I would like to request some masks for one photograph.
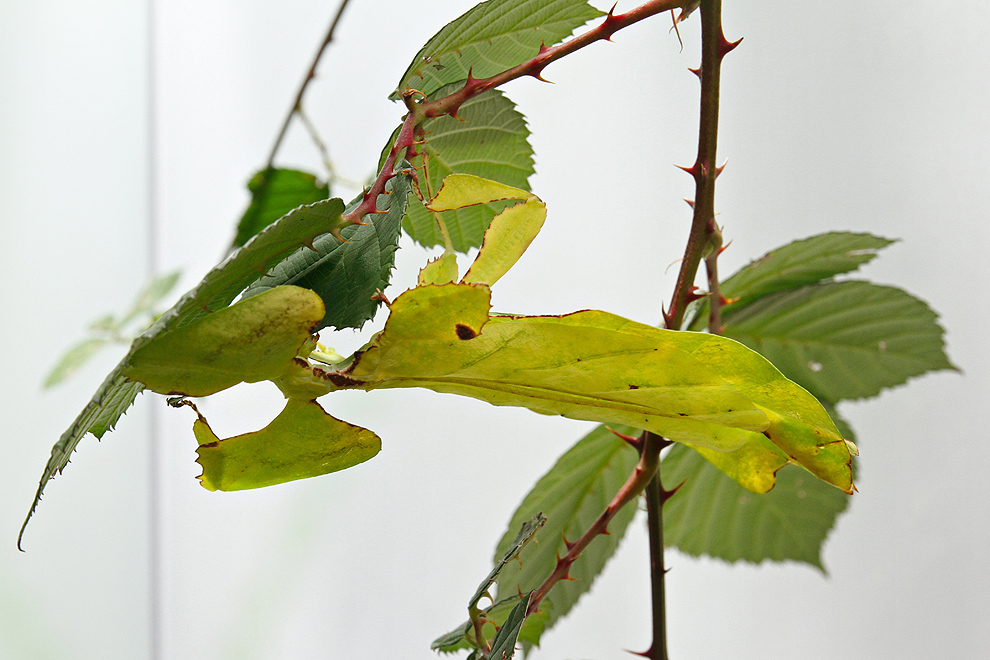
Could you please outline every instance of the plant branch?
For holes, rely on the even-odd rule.
[[[648,514],[648,530],[650,543],[652,612],[653,642],[649,650],[641,655],[652,660],[668,660],[667,647],[666,618],[664,544],[662,510],[663,505],[675,491],[665,491],[662,485],[659,465],[657,470],[647,487],[645,496]],[[661,438],[664,448],[672,443]],[[645,431],[643,435],[653,435]]]
[[[696,293],[695,281],[701,260],[705,258],[709,284],[710,310],[709,328],[718,333],[721,327],[721,307],[724,302],[718,286],[717,258],[723,248],[721,232],[715,221],[714,196],[716,179],[721,170],[716,164],[721,60],[740,42],[730,43],[725,40],[721,22],[721,0],[701,0],[702,59],[700,69],[694,70],[701,82],[698,153],[694,165],[684,169],[695,178],[696,188],[691,229],[669,310],[663,312],[667,329],[680,330],[688,304],[702,296]],[[664,502],[674,493],[663,489],[659,465],[647,491],[647,503],[651,557],[651,574],[653,642],[644,656],[654,660],[667,660],[664,546],[662,509]]]
[[[677,330],[681,328],[688,303],[697,298],[694,283],[701,260],[721,249],[721,235],[715,222],[714,201],[715,181],[721,170],[716,164],[721,59],[740,42],[727,42],[722,31],[721,18],[721,0],[702,0],[701,5],[702,33],[702,62],[699,70],[694,70],[701,80],[701,93],[698,154],[694,165],[684,169],[695,178],[696,188],[692,225],[670,307],[664,314],[666,328]]]
[[[281,126],[267,160],[265,170],[273,167],[275,158],[292,120],[301,107],[303,97],[308,86],[316,74],[316,68],[324,52],[333,39],[333,35],[347,5],[350,0],[342,0],[323,40],[299,88],[294,101]]]
[[[449,114],[456,115],[457,109],[467,100],[473,96],[518,78],[531,76],[543,81],[542,73],[547,65],[592,43],[602,40],[610,40],[612,35],[619,30],[657,14],[676,9],[681,9],[692,4],[692,0],[651,0],[623,14],[613,14],[611,10],[602,23],[585,33],[553,47],[541,47],[539,54],[530,60],[488,78],[476,79],[470,76],[462,89],[447,96],[423,104],[425,115],[430,118]]]
[[[645,434],[639,444],[640,460],[633,472],[595,523],[576,541],[572,543],[565,540],[568,551],[563,558],[558,558],[557,564],[553,572],[532,595],[526,613],[527,617],[539,610],[539,605],[555,584],[561,580],[569,579],[570,568],[583,551],[597,535],[607,534],[608,524],[621,509],[635,499],[647,486],[659,466],[661,450],[670,443],[658,435]]]

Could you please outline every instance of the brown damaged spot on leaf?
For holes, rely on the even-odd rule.
[[[471,328],[463,324],[456,324],[456,333],[459,339],[463,340],[467,340],[475,338],[478,333]]]

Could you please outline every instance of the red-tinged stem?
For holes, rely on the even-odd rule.
[[[386,183],[395,174],[394,169],[395,163],[400,154],[413,147],[415,140],[415,130],[420,119],[417,114],[410,112],[405,118],[398,135],[384,163],[382,168],[371,187],[364,194],[362,200],[354,210],[341,216],[342,219],[357,224],[365,214],[380,212],[376,204],[378,196],[383,193]]]
[[[548,64],[602,39],[608,41],[615,32],[659,13],[679,9],[691,4],[691,0],[651,0],[623,14],[614,14],[610,11],[608,15],[601,24],[585,33],[553,47],[543,47],[537,56],[528,61],[488,78],[480,79],[470,78],[462,89],[445,97],[424,104],[426,117],[436,117],[448,114],[456,114],[458,108],[467,100],[477,94],[499,86],[512,80],[527,76],[535,77],[542,80],[542,72]]]
[[[645,434],[639,462],[631,475],[595,523],[575,542],[568,545],[568,551],[563,558],[559,558],[554,571],[532,595],[526,614],[528,616],[539,610],[539,605],[556,583],[569,577],[569,570],[581,553],[596,536],[607,533],[608,524],[620,510],[644,491],[659,466],[661,450],[670,443],[664,439],[653,434]]]
[[[701,80],[701,94],[698,154],[694,165],[685,170],[695,178],[696,188],[692,225],[670,307],[665,314],[666,327],[680,330],[700,263],[706,252],[716,253],[721,244],[716,244],[718,229],[715,222],[714,200],[715,182],[719,172],[716,161],[721,59],[737,45],[724,40],[721,22],[721,0],[703,0],[701,4],[702,34],[702,62],[698,74]]]
[[[537,56],[528,61],[488,78],[478,79],[470,77],[459,91],[432,101],[424,101],[414,98],[419,94],[413,90],[408,90],[402,95],[409,111],[388,160],[360,205],[353,211],[345,215],[343,219],[358,223],[365,214],[376,212],[375,200],[384,188],[385,182],[394,175],[393,167],[397,154],[412,147],[416,131],[426,120],[446,115],[454,116],[463,103],[474,96],[512,80],[526,76],[541,77],[541,73],[548,64],[597,41],[608,40],[615,32],[656,14],[690,5],[692,0],[651,0],[623,14],[610,13],[600,25],[577,37],[553,47],[543,47]]]
[[[666,328],[680,330],[688,304],[697,297],[694,283],[701,260],[705,258],[709,279],[710,316],[708,325],[715,332],[720,331],[722,299],[718,286],[717,259],[722,246],[722,237],[715,220],[714,199],[715,181],[720,171],[716,163],[721,60],[737,43],[726,42],[721,23],[721,0],[701,0],[702,59],[700,69],[696,71],[701,81],[698,154],[694,165],[685,170],[695,178],[696,188],[692,225],[670,307],[664,314]],[[644,655],[652,660],[667,660],[664,547],[662,507],[671,493],[663,490],[659,466],[648,490],[647,500],[651,553],[651,579],[653,606],[653,645]]]

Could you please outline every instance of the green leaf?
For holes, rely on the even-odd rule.
[[[378,388],[419,387],[481,399],[496,405],[511,405],[572,418],[632,425],[696,447],[722,470],[751,490],[763,493],[774,485],[774,472],[787,462],[800,463],[819,477],[846,491],[852,490],[849,450],[821,405],[804,390],[787,379],[760,355],[729,339],[713,335],[662,330],[594,310],[557,317],[488,317],[490,292],[486,285],[450,285],[413,288],[395,300],[385,329],[333,384],[339,387]]]
[[[698,453],[685,446],[675,445],[662,463],[663,480],[666,488],[684,483],[664,506],[664,537],[666,544],[693,556],[706,555],[732,562],[741,560],[751,562],[792,560],[807,563],[824,571],[821,556],[822,547],[837,518],[848,507],[849,497],[795,466],[786,466],[777,473],[777,484],[769,493],[759,494],[749,492],[721,473]]]
[[[312,242],[312,247],[299,248],[252,285],[245,293],[246,298],[274,287],[289,284],[314,290],[323,300],[327,312],[316,328],[359,328],[376,313],[381,301],[371,297],[379,290],[384,290],[389,284],[400,232],[400,223],[404,214],[411,183],[409,175],[399,174],[386,183],[386,192],[378,197],[377,204],[385,213],[366,216],[365,223],[343,230],[344,243],[329,233]],[[361,195],[348,205],[348,210],[355,208],[361,200]],[[400,170],[407,166],[401,162],[395,169]]]
[[[547,516],[547,523],[536,540],[521,551],[519,559],[503,568],[498,578],[499,594],[506,596],[537,589],[555,569],[557,558],[567,553],[564,539],[574,542],[597,520],[633,471],[639,459],[636,451],[604,426],[599,426],[567,451],[537,483],[520,504],[496,550],[496,558],[504,554],[513,542],[515,531],[538,511]],[[609,535],[596,538],[571,566],[569,574],[574,580],[557,582],[541,604],[541,609],[552,602],[551,614],[546,620],[525,624],[522,637],[527,643],[538,645],[542,631],[567,614],[593,583],[617,548],[635,514],[636,506],[628,506],[618,512],[609,525]],[[634,433],[631,427],[620,426],[616,431]]]
[[[770,252],[742,269],[722,283],[722,293],[729,298],[739,297],[739,306],[773,292],[787,290],[829,279],[837,275],[855,271],[862,265],[873,260],[880,250],[892,244],[893,240],[862,233],[834,232],[818,235],[794,242]]]
[[[296,250],[298,246],[312,241],[320,235],[340,228],[343,203],[338,199],[331,199],[295,210],[264,230],[207,274],[195,288],[186,294],[168,311],[159,317],[148,330],[134,341],[128,354],[106,378],[91,400],[54,446],[40,481],[35,498],[19,533],[19,545],[26,526],[36,509],[48,481],[63,470],[80,440],[89,432],[100,439],[112,427],[144,388],[140,383],[126,380],[122,372],[133,354],[163,333],[171,331],[228,305],[259,275]]]
[[[157,304],[174,289],[181,275],[181,271],[176,270],[154,278],[140,292],[133,306],[120,323],[121,327],[141,315],[151,313]]]
[[[526,619],[526,612],[531,598],[531,594],[519,600],[512,610],[506,620],[501,626],[492,642],[491,652],[489,656],[490,660],[509,660],[514,656],[516,643],[523,625]]]
[[[447,116],[427,120],[423,125],[426,141],[412,164],[419,169],[419,185],[425,195],[431,198],[440,190],[443,180],[453,173],[469,174],[528,191],[528,177],[534,172],[533,151],[528,142],[529,131],[522,115],[515,109],[515,105],[498,90],[490,90],[468,100],[460,108],[457,119]],[[487,204],[446,211],[440,214],[450,235],[453,247],[461,253],[481,244],[484,232],[495,215],[510,203],[503,201],[494,201]],[[425,247],[445,244],[433,213],[414,197],[410,201],[403,227],[410,236]]]
[[[454,282],[458,279],[459,271],[456,258],[456,253],[452,251],[445,251],[441,256],[429,261],[420,271],[418,278],[418,285],[445,284]]]
[[[485,233],[483,242],[476,259],[461,281],[467,283],[482,283],[490,286],[496,282],[517,262],[541,229],[546,219],[546,208],[542,201],[527,191],[471,175],[461,174],[451,174],[446,177],[439,192],[427,205],[428,210],[436,212],[460,209],[471,206],[509,199],[523,199],[522,203],[507,207],[495,216]],[[443,262],[453,260],[454,255],[446,253],[443,257],[428,265],[420,277],[419,284],[442,284],[456,280],[456,262],[452,266]]]
[[[293,359],[311,336],[313,327],[324,317],[324,308],[320,297],[308,289],[291,286],[280,286],[240,302],[157,337],[134,352],[123,372],[124,376],[158,393],[200,397],[210,395],[242,382],[255,382],[277,379],[286,372]]]
[[[112,314],[108,314],[91,323],[89,327],[90,331],[104,336],[91,337],[79,342],[66,351],[49,373],[42,386],[48,388],[65,381],[104,347],[113,343],[125,343],[130,340],[123,334],[125,326],[133,320],[143,315],[151,313],[155,305],[173,289],[181,274],[179,270],[152,279],[139,294],[131,309],[121,320],[117,320]]]
[[[111,342],[105,338],[88,338],[74,345],[67,350],[46,377],[43,383],[43,388],[50,388],[66,380],[102,348]]]
[[[470,620],[465,622],[450,632],[438,638],[431,643],[431,649],[444,653],[452,653],[460,650],[477,648],[473,634],[473,625]],[[491,606],[482,610],[485,621],[483,633],[487,636],[495,632],[495,626],[501,627],[520,601],[519,595],[517,594],[499,600]],[[553,606],[551,602],[544,600],[540,606],[540,611],[530,615],[526,620],[521,630],[522,639],[525,644],[532,644],[525,637],[528,631],[536,630],[541,632],[550,615]]]
[[[469,608],[475,607],[480,599],[486,595],[504,568],[514,559],[518,556],[521,551],[547,521],[546,516],[540,511],[519,526],[519,530],[514,537],[505,547],[494,567],[485,580],[481,583],[469,602]]]
[[[381,447],[380,439],[371,431],[339,420],[326,413],[317,402],[289,399],[285,407],[275,420],[262,430],[220,440],[200,415],[194,424],[194,432],[199,443],[197,460],[204,469],[200,478],[202,485],[209,490],[231,491],[258,488],[322,475],[352,467],[377,455]]]
[[[821,399],[830,402],[874,396],[884,389],[904,383],[910,378],[933,370],[954,369],[944,352],[943,329],[937,324],[937,315],[923,302],[900,289],[858,281],[814,285],[767,295],[746,306],[729,305],[723,313],[724,335],[736,339],[762,354],[792,379]]]
[[[482,283],[491,286],[496,282],[514,265],[529,246],[544,224],[546,217],[546,205],[541,201],[534,197],[524,202],[507,208],[495,216],[485,234],[483,243],[475,260],[461,281],[465,283]]]
[[[314,174],[298,170],[269,167],[254,174],[247,185],[252,198],[249,206],[239,221],[233,245],[237,247],[244,245],[252,237],[279,218],[297,207],[317,202],[328,198],[330,194],[328,183],[320,182]]]
[[[489,77],[536,57],[542,44],[550,47],[568,37],[574,30],[602,13],[582,0],[489,0],[479,4],[440,30],[417,54],[403,76],[391,99],[398,100],[403,90],[415,89],[428,96],[447,84],[467,79],[469,71],[476,78]]]

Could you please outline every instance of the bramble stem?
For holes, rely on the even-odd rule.
[[[710,310],[709,327],[715,333],[720,332],[722,299],[718,285],[717,258],[722,248],[722,235],[715,221],[714,199],[715,182],[720,170],[716,165],[721,59],[740,42],[728,43],[724,36],[721,20],[721,0],[700,0],[702,59],[700,69],[695,71],[701,81],[698,153],[694,165],[684,169],[695,178],[696,188],[692,225],[670,307],[663,315],[667,329],[680,330],[688,304],[697,297],[694,284],[701,260],[705,258],[709,281]],[[671,493],[663,490],[659,466],[647,492],[651,555],[651,576],[654,638],[650,650],[644,655],[652,660],[667,660],[665,613],[665,575],[662,506]]]
[[[662,510],[663,505],[673,492],[663,490],[659,465],[656,473],[648,485],[645,493],[648,515],[648,529],[650,544],[652,612],[653,642],[649,650],[642,655],[653,660],[668,660],[666,626],[665,581],[664,544]],[[664,446],[670,445],[669,441],[664,440]]]
[[[564,557],[559,558],[554,571],[532,595],[526,614],[528,616],[539,610],[539,605],[556,583],[569,577],[570,568],[583,551],[596,536],[607,533],[608,524],[621,509],[634,500],[647,486],[659,466],[661,450],[669,443],[664,439],[653,434],[645,434],[640,450],[640,460],[632,473],[605,510],[591,527],[575,542],[567,544],[568,551]]]
[[[697,73],[701,80],[701,93],[698,154],[694,165],[684,169],[695,178],[696,188],[692,225],[670,307],[664,315],[667,329],[681,329],[686,308],[690,301],[698,268],[703,257],[710,252],[714,256],[720,247],[721,236],[715,222],[714,201],[715,181],[720,171],[716,164],[721,59],[740,42],[730,43],[724,39],[721,22],[721,0],[702,0],[701,5],[702,35],[702,63]]]
[[[555,46],[542,48],[537,56],[530,60],[488,78],[480,79],[469,79],[462,89],[445,97],[424,104],[425,113],[429,118],[450,114],[456,114],[457,109],[468,99],[477,94],[499,86],[512,80],[527,76],[531,76],[543,80],[542,72],[547,65],[592,43],[602,40],[610,40],[612,35],[619,30],[657,14],[691,5],[693,0],[651,0],[623,14],[614,14],[610,12],[602,23],[587,32]]]
[[[402,97],[409,111],[387,161],[359,207],[343,217],[357,223],[365,214],[376,211],[374,201],[384,188],[385,182],[394,175],[393,168],[396,154],[413,148],[415,131],[428,119],[447,115],[456,116],[457,111],[465,101],[481,93],[520,77],[531,76],[542,79],[540,74],[548,64],[599,40],[609,40],[615,32],[656,14],[690,5],[693,0],[651,0],[625,13],[617,15],[610,13],[602,23],[585,33],[553,47],[541,49],[535,58],[488,78],[480,79],[469,78],[461,89],[451,94],[432,101],[424,101],[417,97],[422,95],[413,90],[403,90]]]

